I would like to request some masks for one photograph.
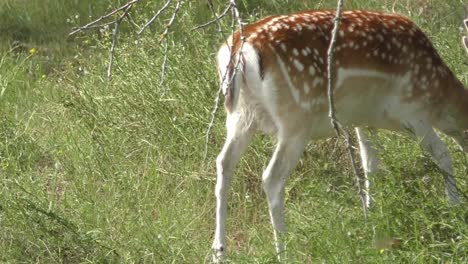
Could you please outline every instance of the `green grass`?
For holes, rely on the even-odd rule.
[[[67,39],[71,27],[84,24],[118,5],[120,1],[62,0],[32,1],[8,0],[0,3],[0,176],[0,262],[11,263],[121,263],[201,263],[208,261],[214,228],[214,197],[215,171],[214,160],[224,141],[224,114],[219,111],[210,142],[207,160],[203,160],[204,141],[218,81],[213,58],[221,41],[214,27],[192,32],[193,26],[209,20],[210,13],[204,1],[187,1],[170,36],[170,53],[165,84],[160,85],[163,48],[157,43],[163,23],[156,23],[141,36],[136,36],[131,25],[123,24],[112,82],[105,80],[110,42],[109,32],[93,31]],[[465,200],[461,206],[448,206],[445,201],[442,177],[428,156],[421,152],[416,142],[383,130],[375,140],[379,147],[382,162],[380,175],[372,179],[372,193],[375,203],[365,224],[353,183],[353,177],[345,151],[341,146],[335,147],[336,139],[312,142],[287,186],[288,255],[292,263],[468,263],[468,214]],[[275,256],[267,208],[261,186],[260,175],[272,152],[273,142],[264,136],[258,136],[238,167],[229,202],[228,234],[229,260],[235,263],[275,263]],[[464,1],[384,1],[357,0],[346,1],[346,7],[400,12],[411,17],[430,37],[445,60],[463,82],[468,83],[466,55],[460,43]],[[333,8],[336,1],[268,1],[238,0],[244,19],[253,21],[267,15],[317,8]],[[447,140],[454,156],[455,170],[460,189],[468,193],[466,156],[457,151],[451,141]],[[135,21],[141,25],[162,3],[148,0],[141,3],[134,14]],[[375,241],[399,238],[401,246],[381,252],[376,248]],[[229,32],[229,20],[223,24]],[[33,47],[38,52],[29,54]]]

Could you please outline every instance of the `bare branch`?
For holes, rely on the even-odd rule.
[[[132,7],[132,5],[128,5],[124,11],[124,12],[115,22],[112,39],[112,44],[109,53],[109,62],[107,72],[107,79],[110,81],[112,77],[112,71],[115,54],[115,50],[117,43],[117,39],[119,31],[119,27],[123,19],[124,18],[125,18]]]
[[[226,44],[227,46],[228,44],[227,38],[222,30],[222,27],[220,21],[221,17],[219,17],[217,16],[213,6],[213,4],[211,0],[207,0],[210,9],[213,14],[213,16],[218,19],[215,19],[215,20],[218,27],[218,33],[221,34],[221,35],[224,40]],[[226,9],[227,11],[225,12],[228,12],[230,10],[231,6],[231,4],[229,4]]]
[[[209,139],[210,137],[212,128],[213,128],[217,111],[219,107],[220,95],[221,97],[222,89],[222,85],[220,85],[215,98],[214,101],[214,105],[213,109],[211,113],[211,119],[209,124],[208,127],[205,138],[205,144],[204,159],[205,161],[207,156],[208,150]]]
[[[213,9],[212,1],[210,0],[208,0],[208,3],[211,10],[212,11],[215,18],[215,19],[209,21],[203,24],[197,26],[192,29],[193,30],[195,30],[206,27],[214,23],[219,23],[219,20],[226,16],[231,9],[231,4],[229,4],[223,12],[218,16],[216,15]]]
[[[331,120],[332,125],[336,132],[339,137],[340,133],[339,123],[335,115],[336,110],[335,110],[333,94],[333,80],[334,68],[332,65],[334,62],[335,49],[339,28],[341,16],[341,12],[343,4],[343,0],[338,0],[338,4],[334,21],[334,27],[332,31],[332,35],[329,48],[327,52],[328,60],[327,75],[328,73],[328,87],[327,87],[329,106],[329,116]]]
[[[232,82],[236,73],[237,73],[239,65],[241,61],[243,48],[245,42],[245,38],[243,32],[243,26],[235,0],[230,0],[230,5],[232,6],[233,20],[232,27],[232,31],[234,31],[234,26],[235,22],[233,21],[237,20],[237,24],[239,29],[240,36],[240,40],[241,42],[236,62],[235,63],[234,70],[230,80],[229,79],[229,83],[228,87]],[[229,63],[232,63],[232,59],[234,58],[234,50],[233,48],[234,42],[232,42],[231,49],[231,62]]]
[[[86,30],[97,28],[104,28],[111,25],[115,23],[117,21],[114,21],[116,20],[100,24],[97,24],[86,27]],[[69,36],[73,33],[75,32],[73,32],[69,34]]]
[[[140,28],[133,20],[129,12],[134,5],[141,0],[130,0],[130,1],[118,8],[83,26],[74,28],[72,32],[69,34],[70,36],[81,31],[113,25],[112,42],[109,52],[109,61],[107,71],[107,79],[111,81],[116,48],[118,40],[119,28],[122,21],[126,16],[131,24],[139,29],[138,34],[140,34],[164,12],[169,7],[172,0],[167,0],[162,8],[157,11],[155,15]],[[161,33],[160,43],[165,39],[164,48],[164,59],[161,67],[162,71],[160,84],[164,83],[167,62],[168,60],[168,49],[169,43],[167,39],[167,36],[171,27],[175,22],[176,18],[181,6],[185,2],[182,0],[178,0],[173,13],[162,34]],[[120,12],[124,12],[113,21],[105,22],[103,21]]]
[[[174,10],[172,16],[170,20],[166,26],[164,31],[162,34],[159,42],[161,43],[164,39],[165,40],[164,47],[164,57],[163,62],[161,68],[161,76],[160,85],[164,84],[166,68],[168,57],[168,51],[169,41],[168,36],[169,30],[175,21],[176,16],[180,9],[180,7],[183,3],[183,1],[178,1]],[[163,95],[166,92],[164,91]]]
[[[165,77],[166,66],[168,57],[168,50],[169,42],[169,38],[166,37],[165,39],[164,46],[164,55],[163,62],[161,66],[161,74],[160,85],[162,85],[164,83]]]
[[[70,36],[75,34],[78,32],[98,27],[102,27],[106,25],[112,24],[113,23],[108,23],[96,25],[99,23],[103,20],[108,18],[117,13],[123,10],[124,10],[124,13],[128,13],[127,8],[131,7],[132,6],[136,3],[140,1],[141,0],[132,0],[130,1],[124,5],[116,9],[105,15],[104,15],[97,19],[83,26],[79,27],[73,28],[73,31],[68,35]],[[113,22],[117,22],[117,19],[116,21]]]
[[[127,13],[126,16],[130,24],[131,24],[136,28],[140,28],[140,27],[134,20],[130,13]]]
[[[348,131],[344,129],[340,122],[336,117],[336,111],[334,103],[333,92],[334,85],[333,81],[334,71],[334,60],[336,40],[337,40],[341,17],[342,8],[343,4],[343,0],[338,0],[337,4],[337,8],[334,21],[334,27],[332,31],[332,35],[329,48],[327,52],[328,60],[327,70],[328,78],[328,87],[327,87],[329,107],[329,116],[331,120],[331,123],[337,135],[340,136],[340,129],[343,133],[344,137],[346,146],[353,170],[358,191],[362,204],[365,219],[367,220],[367,208],[365,200],[365,194],[361,186],[361,178],[358,172],[356,162],[354,158],[353,149],[350,135]]]
[[[139,34],[140,34],[151,24],[168,8],[170,3],[171,3],[171,0],[167,0],[166,2],[161,9],[159,9],[153,17],[145,23],[143,27],[136,33]]]
[[[228,68],[232,63],[235,63],[233,73],[228,83],[227,82],[227,87],[230,87],[238,70],[239,66],[241,62],[242,55],[242,51],[245,41],[243,25],[237,5],[235,0],[229,0],[228,10],[229,8],[232,13],[232,21],[231,26],[232,36],[234,35],[236,24],[239,31],[241,41],[236,61],[235,62],[232,60],[236,57],[234,53],[234,40],[230,46],[230,61],[226,67]],[[223,83],[224,83],[227,77],[228,70],[226,70],[221,81],[219,90],[215,98],[215,105],[211,114],[211,120],[208,127],[206,134],[205,148],[204,155],[205,160],[207,156],[209,139],[211,134],[212,126],[213,128],[216,113],[219,107],[218,106]],[[218,24],[219,30],[222,35],[221,25],[219,23],[220,17],[216,16],[214,9],[210,0],[209,1],[210,8],[215,17],[214,21]],[[227,38],[224,42],[228,43]]]
[[[222,86],[227,76],[227,71],[225,71],[225,73],[222,78],[220,85],[215,97],[214,101],[214,105],[213,109],[211,113],[211,118],[206,134],[205,145],[204,156],[204,160],[206,160],[208,150],[209,140],[211,133],[212,127],[213,129],[216,114],[219,107],[219,102],[222,90]],[[211,0],[207,0],[208,2],[209,7],[212,13],[215,18],[213,21],[215,21],[218,27],[218,31],[222,36],[226,44],[228,43],[227,39],[222,30],[222,27],[220,22],[219,22],[221,18],[217,16],[217,15],[214,9],[213,4]],[[229,4],[226,9],[226,13],[231,9],[231,5]]]
[[[122,6],[95,20],[89,23],[84,26],[75,28],[69,35],[70,36],[79,32],[86,30],[114,25],[112,36],[112,42],[111,47],[109,53],[109,61],[107,71],[107,79],[111,81],[112,75],[112,70],[114,62],[115,53],[115,49],[117,44],[120,24],[125,17],[128,17],[129,20],[131,20],[129,13],[132,8],[134,4],[138,3],[141,0],[131,0]],[[123,14],[119,15],[118,18],[113,21],[109,22],[102,23],[102,21],[116,14],[123,11]]]
[[[160,42],[166,38],[169,32],[169,30],[175,21],[176,16],[180,9],[180,7],[183,3],[183,1],[178,1],[174,10],[171,18],[167,25],[166,24],[165,29],[162,35],[161,36]]]

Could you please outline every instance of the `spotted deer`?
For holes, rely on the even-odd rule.
[[[263,183],[273,227],[276,250],[279,256],[284,251],[283,236],[285,232],[284,205],[284,192],[286,180],[296,165],[309,140],[331,137],[334,133],[328,115],[327,86],[327,52],[330,42],[335,10],[304,11],[291,15],[271,16],[244,27],[242,34],[236,31],[218,51],[217,64],[225,100],[227,134],[225,143],[216,161],[217,169],[217,180],[215,192],[217,198],[215,235],[213,245],[215,261],[222,259],[226,250],[225,224],[226,220],[228,190],[235,167],[254,134],[259,131],[273,135],[277,141],[273,155],[262,176]],[[456,184],[452,174],[452,161],[446,146],[435,132],[434,128],[454,138],[464,151],[468,153],[468,92],[443,61],[427,37],[412,21],[402,15],[356,10],[343,12],[335,50],[334,96],[337,117],[344,125],[356,128],[363,165],[366,176],[376,170],[377,158],[362,128],[378,128],[405,132],[420,142],[423,149],[427,151],[444,174],[448,199],[453,202],[459,201]]]

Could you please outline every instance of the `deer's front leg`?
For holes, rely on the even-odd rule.
[[[231,180],[235,167],[246,148],[252,137],[253,132],[251,127],[246,127],[241,115],[231,114],[227,116],[227,136],[225,144],[216,161],[217,169],[217,180],[215,189],[215,193],[217,202],[216,211],[216,226],[214,240],[212,247],[214,251],[213,256],[213,261],[216,263],[223,259],[226,249],[226,235],[225,230],[227,210],[227,204],[228,192]]]
[[[442,172],[444,174],[446,194],[450,202],[457,204],[460,202],[458,190],[456,183],[456,181],[453,176],[453,166],[451,157],[449,152],[445,144],[435,132],[430,124],[419,122],[414,122],[408,126],[411,128],[408,130],[415,139],[419,141],[423,149],[431,154],[433,160]]]

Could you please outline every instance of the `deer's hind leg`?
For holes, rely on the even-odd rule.
[[[217,177],[215,193],[217,199],[216,214],[216,226],[214,239],[212,247],[214,251],[213,260],[216,263],[222,261],[226,250],[226,238],[225,229],[227,209],[227,201],[229,188],[232,176],[234,173],[235,167],[251,140],[254,133],[254,128],[245,115],[238,113],[231,113],[227,115],[226,125],[227,127],[227,134],[225,143],[222,150],[218,156],[216,161],[217,171]]]
[[[299,135],[294,135],[292,136],[283,137],[279,139],[273,155],[268,165],[263,174],[263,188],[265,192],[269,208],[270,216],[274,231],[274,236],[276,249],[280,262],[285,256],[284,237],[286,230],[284,211],[284,194],[286,181],[298,162],[305,147],[307,139],[305,136]]]

